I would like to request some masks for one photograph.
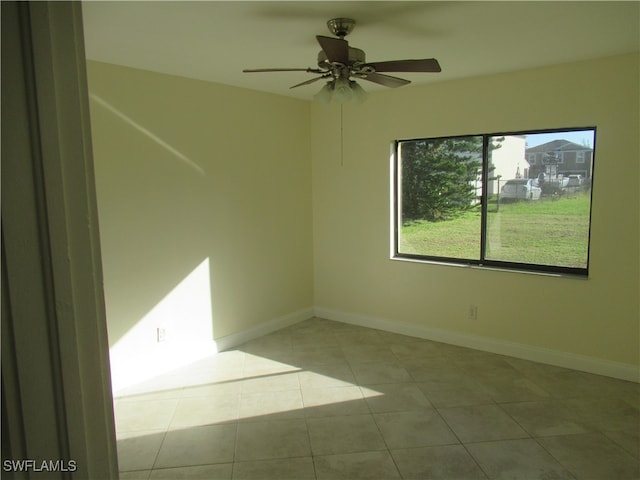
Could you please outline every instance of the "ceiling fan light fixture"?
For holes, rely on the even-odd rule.
[[[319,102],[324,104],[328,104],[331,102],[333,95],[333,88],[334,80],[331,80],[324,85],[321,90],[314,95],[314,99]]]
[[[349,79],[344,77],[340,77],[335,80],[333,91],[333,98],[339,103],[345,103],[350,101],[353,97],[353,92],[350,83]]]
[[[328,104],[334,101],[338,103],[347,103],[353,100],[356,103],[361,104],[367,99],[367,93],[357,82],[344,77],[340,77],[336,79],[328,81],[314,96],[314,100],[324,104]]]
[[[367,98],[368,95],[366,91],[355,81],[350,81],[350,86],[353,93],[353,95],[354,101],[360,104],[364,102]]]

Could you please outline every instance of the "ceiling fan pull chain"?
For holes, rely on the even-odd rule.
[[[341,167],[345,166],[344,165],[344,154],[343,133],[343,103],[340,103],[340,138],[341,160]]]

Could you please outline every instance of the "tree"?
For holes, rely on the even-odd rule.
[[[473,208],[477,190],[474,185],[480,174],[482,166],[482,136],[454,137],[402,142],[400,150],[402,199],[402,219],[425,219],[431,221],[437,221],[451,219]]]

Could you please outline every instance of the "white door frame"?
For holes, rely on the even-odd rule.
[[[59,461],[57,471],[46,478],[99,479],[118,479],[117,454],[109,369],[108,346],[90,129],[81,6],[80,2],[3,2],[2,7],[2,389],[3,459],[45,461]],[[3,462],[3,474],[10,478],[30,478],[34,473],[8,473]]]

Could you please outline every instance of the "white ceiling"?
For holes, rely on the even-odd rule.
[[[351,46],[364,49],[370,62],[400,59],[438,58],[443,73],[390,74],[410,80],[416,84],[496,73],[631,52],[640,50],[640,2],[583,1],[517,2],[340,1],[243,2],[192,1],[90,1],[83,3],[86,54],[89,59],[296,97],[309,99],[322,87],[320,82],[290,90],[290,86],[313,77],[307,72],[242,73],[242,68],[288,67],[301,68],[316,67],[316,56],[320,48],[315,39],[316,35],[330,35],[325,22],[338,16],[356,19],[356,28],[347,38]],[[367,92],[385,89],[370,82],[361,81]]]

